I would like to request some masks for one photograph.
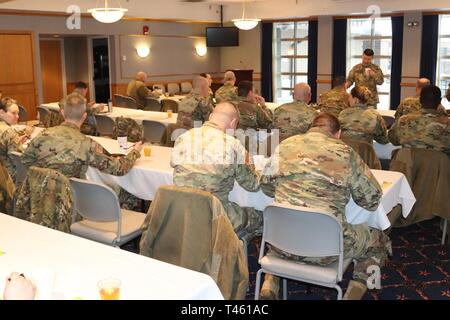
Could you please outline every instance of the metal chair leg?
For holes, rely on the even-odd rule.
[[[441,243],[443,246],[445,243],[445,239],[447,232],[448,224],[448,220],[446,219],[444,219],[443,227],[443,231]]]
[[[261,269],[259,270],[258,271],[256,276],[255,291],[255,300],[259,300],[260,289],[261,285],[261,277],[263,270]]]

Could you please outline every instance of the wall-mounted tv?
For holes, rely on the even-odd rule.
[[[224,47],[239,46],[239,29],[235,27],[206,27],[206,41],[207,47]]]

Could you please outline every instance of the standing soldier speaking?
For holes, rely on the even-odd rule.
[[[374,55],[374,51],[371,49],[366,49],[363,54],[362,63],[359,64],[353,67],[349,73],[347,80],[346,87],[347,89],[353,85],[366,87],[370,90],[371,94],[367,103],[369,107],[370,106],[376,108],[379,101],[378,93],[377,89],[377,85],[382,85],[384,82],[384,76],[382,71],[380,67],[372,63]]]

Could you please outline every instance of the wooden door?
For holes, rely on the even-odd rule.
[[[61,42],[58,40],[40,40],[40,50],[41,72],[42,76],[43,98],[44,103],[56,102],[62,99],[64,94],[63,89],[63,80],[62,59]]]
[[[26,32],[0,31],[0,88],[3,97],[11,97],[17,100],[19,104],[23,105],[26,109],[30,119],[36,119],[36,114],[37,97],[36,84],[34,74],[34,58],[33,35],[31,32]]]

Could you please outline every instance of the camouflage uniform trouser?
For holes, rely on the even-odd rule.
[[[262,212],[257,211],[253,208],[243,208],[235,203],[228,201],[228,199],[220,199],[230,221],[237,235],[240,239],[244,239],[248,242],[252,240],[254,237],[262,235],[263,218]]]
[[[142,210],[142,205],[144,200],[141,199],[131,194],[124,189],[117,185],[107,185],[117,194],[119,201],[121,209],[122,208],[128,210],[136,211],[141,212]]]
[[[373,265],[381,267],[386,264],[388,253],[392,256],[392,251],[391,242],[388,236],[382,231],[370,228],[366,225],[352,225],[345,223],[343,232],[344,248],[344,259],[354,259],[357,263],[354,269],[353,275],[353,279],[366,284],[369,275],[367,272],[368,267]],[[324,266],[337,261],[339,257],[311,258],[306,258],[288,254],[272,246],[271,245],[268,254],[274,255],[286,259]]]

